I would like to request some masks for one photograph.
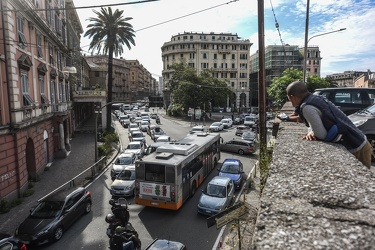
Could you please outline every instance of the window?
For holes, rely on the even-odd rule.
[[[41,96],[41,102],[42,104],[46,104],[48,103],[48,99],[45,94],[44,76],[43,75],[39,75],[38,79],[39,79],[40,92]]]
[[[235,63],[232,63],[232,67],[230,68],[235,69]]]
[[[230,78],[236,78],[236,73],[230,73]]]
[[[195,53],[190,53],[189,55],[190,59],[194,59],[195,57]]]
[[[18,16],[17,19],[17,24],[18,38],[19,46],[23,48],[27,47],[27,42],[26,37],[24,31],[24,18],[22,16]]]
[[[207,53],[203,53],[203,59],[208,59],[208,54]]]
[[[39,0],[34,0],[35,7],[38,8],[39,8]]]
[[[237,50],[237,46],[236,45],[232,45],[232,50]]]
[[[209,66],[209,64],[207,63],[201,63],[201,68],[208,68]]]
[[[223,54],[223,59],[226,59],[226,54]]]
[[[52,45],[53,44],[49,44],[49,61],[51,65],[54,65],[54,54],[53,49],[54,49]]]
[[[28,73],[23,71],[22,73],[21,71],[21,83],[22,87],[23,101],[23,105],[26,106],[32,106],[30,105],[34,104],[34,100],[30,97],[29,92],[28,74]]]
[[[235,59],[235,54],[232,54],[231,57],[233,59]]]
[[[227,73],[221,73],[221,78],[227,78]]]
[[[214,54],[214,59],[217,59],[217,54]]]
[[[100,76],[99,72],[100,73],[99,71],[95,71],[95,77],[99,77]],[[132,73],[134,73],[133,71]]]
[[[37,34],[36,38],[37,48],[37,53],[38,57],[42,58],[43,57],[42,44],[42,36],[41,34]]]
[[[183,54],[181,52],[180,57],[181,58],[183,58]]]
[[[189,65],[192,69],[193,67],[194,69],[195,65],[194,63],[188,63],[188,67]]]
[[[240,54],[240,59],[247,59],[247,54]]]
[[[214,63],[214,67],[216,70],[217,66],[217,63]]]

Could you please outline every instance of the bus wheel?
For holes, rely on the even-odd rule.
[[[196,191],[196,183],[197,182],[193,181],[191,191],[191,196],[195,196],[194,195]]]

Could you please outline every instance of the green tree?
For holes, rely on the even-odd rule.
[[[218,104],[224,104],[228,95],[232,100],[233,96],[233,92],[229,88],[226,81],[220,80],[214,77],[213,76],[213,71],[209,70],[204,70],[198,76],[194,69],[183,63],[174,64],[169,68],[174,70],[169,86],[173,97],[173,104],[176,106],[180,106],[186,112],[190,106],[194,108],[199,107],[208,109],[210,100],[214,100]]]
[[[88,29],[84,35],[85,37],[88,36],[92,40],[90,44],[89,50],[97,50],[99,54],[102,52],[106,55],[108,54],[108,87],[107,91],[108,95],[107,99],[107,103],[112,102],[112,81],[113,55],[118,56],[124,52],[123,47],[124,43],[130,51],[131,45],[135,46],[135,32],[132,25],[128,21],[133,19],[130,17],[123,17],[123,10],[121,11],[117,9],[113,13],[111,7],[107,9],[103,8],[99,11],[92,11],[98,16],[89,18],[90,23],[87,27]],[[107,105],[107,122],[106,127],[107,131],[111,131],[111,105]]]
[[[277,77],[273,78],[271,84],[267,90],[268,95],[274,100],[274,105],[281,106],[288,100],[286,92],[286,89],[289,84],[295,81],[302,79],[303,75],[303,72],[295,68],[289,68],[283,72],[281,77]],[[316,75],[312,76],[307,76],[307,87],[310,92],[314,92],[315,89],[320,88],[325,88],[331,86],[327,80]]]

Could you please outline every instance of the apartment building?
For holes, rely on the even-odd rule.
[[[74,52],[74,46],[79,45],[79,36],[83,32],[77,13],[73,10],[66,10],[66,5],[74,6],[72,0],[53,0],[49,1],[35,0],[2,0],[0,4],[1,11],[0,34],[1,43],[0,48],[0,79],[1,83],[0,92],[0,198],[12,198],[22,196],[23,191],[27,188],[29,179],[36,179],[46,166],[52,162],[55,157],[66,157],[70,148],[69,139],[72,133],[72,104],[70,92],[71,86],[76,85],[76,78],[72,76],[77,73],[72,56]]]
[[[364,75],[368,74],[368,72],[362,71],[345,71],[342,73],[336,73],[329,75],[326,76],[327,80],[332,84],[337,86],[338,87],[354,87],[356,79],[362,75]]]
[[[312,46],[308,46],[307,48],[306,55],[306,76],[312,75],[316,75],[320,76],[321,65],[321,61],[322,57],[321,58],[319,47],[316,45]],[[303,47],[299,49],[302,59],[304,54],[304,49]]]
[[[166,90],[168,89],[169,83],[173,73],[170,66],[176,63],[185,63],[196,70],[197,74],[206,69],[210,69],[214,70],[214,77],[228,82],[228,86],[233,90],[234,96],[234,102],[230,103],[229,96],[227,101],[226,106],[230,108],[236,108],[249,107],[249,60],[250,48],[252,44],[248,39],[241,39],[237,34],[208,32],[209,33],[185,32],[172,36],[171,40],[164,43],[161,49],[162,53],[163,69],[162,73],[163,77],[163,83]],[[170,100],[166,95],[165,100]],[[168,90],[163,92],[168,94]],[[164,105],[167,107],[169,102]]]
[[[300,52],[300,48],[295,45],[269,45],[265,47],[265,76],[266,88],[270,86],[274,77],[280,77],[285,70],[289,68],[296,68],[302,71],[303,69],[303,56]],[[258,51],[250,56],[250,88],[254,91],[250,92],[254,94],[251,97],[251,106],[258,106],[258,83],[259,61],[259,55]],[[272,105],[272,100],[267,99],[267,105]],[[320,67],[320,63],[316,65]]]

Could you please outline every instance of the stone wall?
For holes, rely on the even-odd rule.
[[[275,142],[273,157],[267,182],[262,195],[259,216],[257,221],[253,243],[253,249],[375,249],[375,174],[369,170],[341,145],[316,141],[306,141],[301,139],[307,132],[306,125],[293,122],[281,122],[279,128]],[[283,107],[285,113],[289,113],[293,108],[287,105]]]

